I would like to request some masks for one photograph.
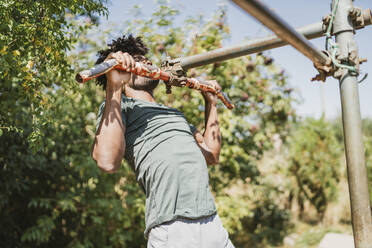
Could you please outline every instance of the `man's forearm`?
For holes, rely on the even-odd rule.
[[[205,124],[204,141],[210,150],[210,151],[213,155],[216,161],[217,162],[218,162],[221,145],[221,137],[218,119],[216,104],[214,103],[206,102],[205,111]]]
[[[122,92],[121,88],[117,89],[107,88],[106,93],[106,99],[105,106],[100,125],[98,129],[96,134],[95,141],[93,149],[93,157],[96,162],[101,169],[107,172],[113,172],[118,169],[121,163],[125,150],[125,140],[124,135],[125,131],[125,127],[123,124],[121,114],[121,96]]]

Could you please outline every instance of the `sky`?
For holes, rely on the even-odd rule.
[[[274,58],[275,63],[284,69],[289,76],[289,83],[295,88],[301,99],[301,103],[295,106],[298,114],[302,116],[311,116],[316,118],[320,117],[324,110],[326,118],[335,118],[341,115],[341,106],[338,80],[329,77],[325,83],[310,81],[317,73],[311,61],[290,46],[279,48],[264,52]],[[182,14],[175,21],[181,25],[185,17],[202,14],[207,18],[212,16],[219,4],[224,3],[227,7],[227,21],[230,27],[231,39],[226,43],[226,47],[236,45],[243,42],[248,39],[263,37],[273,33],[230,1],[206,0],[172,0],[171,4],[182,10]],[[267,5],[281,17],[287,21],[292,27],[298,27],[321,21],[322,17],[330,13],[330,6],[331,0],[262,0],[263,3]],[[362,118],[372,118],[372,69],[371,65],[372,59],[372,45],[371,41],[372,33],[372,25],[358,31],[355,37],[358,44],[360,57],[368,58],[371,62],[368,62],[361,65],[361,72],[371,75],[359,85],[359,93]],[[155,0],[111,0],[109,7],[109,15],[107,19],[100,22],[104,25],[108,22],[118,24],[123,23],[130,18],[130,11],[133,5],[137,4],[141,6],[145,18],[149,16],[156,7]],[[363,9],[372,8],[372,3],[368,4],[369,1],[363,0],[355,0],[354,5]],[[320,49],[324,49],[325,38],[319,38],[311,41],[314,45]],[[180,57],[184,56],[180,53]]]

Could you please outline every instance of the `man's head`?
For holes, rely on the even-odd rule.
[[[112,41],[112,43],[108,44],[108,49],[97,51],[98,58],[96,64],[102,63],[109,54],[113,52],[114,53],[120,51],[124,53],[128,53],[133,57],[136,62],[147,64],[152,64],[150,60],[144,56],[148,53],[148,49],[145,45],[140,37],[133,37],[132,35],[124,36]],[[155,80],[133,75],[133,79],[129,84],[130,87],[136,90],[143,90],[147,91],[151,93],[157,86],[160,80]],[[107,81],[106,75],[102,75],[97,78],[97,84],[102,85],[105,90]]]

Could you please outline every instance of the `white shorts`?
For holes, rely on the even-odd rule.
[[[175,220],[162,224],[151,229],[148,238],[147,248],[220,248],[235,248],[229,239],[227,231],[225,230],[219,217],[217,214],[214,215],[193,220],[194,219],[179,218]]]

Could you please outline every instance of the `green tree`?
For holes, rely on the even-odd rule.
[[[43,125],[50,120],[43,116],[43,111],[52,105],[44,95],[45,88],[58,87],[71,81],[69,76],[73,71],[67,60],[67,53],[79,37],[79,33],[90,26],[97,19],[96,15],[103,15],[108,12],[104,6],[105,0],[75,0],[54,1],[50,0],[40,1],[24,1],[0,0],[0,15],[2,19],[0,27],[0,78],[1,82],[0,87],[1,94],[0,99],[2,103],[0,110],[0,126],[1,132],[13,130],[20,132],[24,131],[24,127],[17,117],[24,106],[29,106],[32,128],[32,132],[26,132],[30,145],[37,149],[43,137]],[[88,20],[80,25],[76,25],[76,20],[80,18]]]
[[[134,174],[125,162],[117,174],[105,175],[99,171],[90,156],[91,145],[94,137],[96,113],[105,93],[91,82],[83,86],[77,85],[74,80],[74,72],[93,65],[92,53],[103,48],[103,43],[110,35],[99,30],[88,32],[94,19],[92,15],[106,13],[101,1],[88,1],[38,2],[33,3],[4,1],[1,10],[7,17],[5,24],[21,30],[11,39],[4,38],[10,31],[2,26],[3,55],[1,59],[2,70],[1,99],[5,104],[0,107],[1,114],[0,119],[3,132],[0,138],[1,186],[0,202],[1,232],[1,247],[145,247],[144,231],[144,195],[136,184]],[[217,79],[237,106],[232,112],[219,105],[221,131],[223,136],[223,145],[220,165],[210,168],[211,182],[223,220],[234,234],[234,241],[241,244],[278,243],[286,231],[287,211],[276,203],[276,195],[269,184],[261,180],[257,162],[278,137],[284,140],[288,132],[288,122],[296,117],[291,104],[293,100],[292,90],[288,85],[285,73],[278,68],[268,56],[259,54],[193,69],[188,72],[189,76],[203,76],[209,79]],[[166,53],[172,57],[192,55],[221,47],[224,41],[229,37],[224,8],[218,10],[210,22],[200,18],[188,18],[183,26],[175,26],[173,22],[179,11],[168,5],[160,4],[152,16],[146,19],[141,16],[133,19],[128,25],[131,32],[143,36],[151,50],[150,56],[158,66]],[[176,88],[171,95],[164,94],[165,89],[162,85],[155,93],[160,102],[181,109],[189,121],[201,129],[203,125],[203,101],[199,92]],[[238,196],[225,190],[242,183],[256,189],[257,194]],[[15,67],[14,56],[18,57],[22,66]],[[14,24],[14,10],[21,18]],[[35,27],[29,31],[24,23]],[[229,204],[229,198],[237,205]],[[27,42],[34,37],[35,42]],[[246,232],[252,233],[246,238]],[[268,224],[275,220],[275,225]]]
[[[308,118],[303,121],[298,123],[289,140],[289,173],[294,179],[296,187],[291,186],[292,190],[291,194],[295,196],[300,207],[300,217],[303,216],[305,202],[308,201],[316,210],[319,215],[320,219],[322,219],[326,210],[328,203],[335,199],[337,191],[337,184],[340,178],[340,157],[341,153],[340,145],[336,139],[336,134],[331,124],[322,118],[318,120],[310,118]]]

